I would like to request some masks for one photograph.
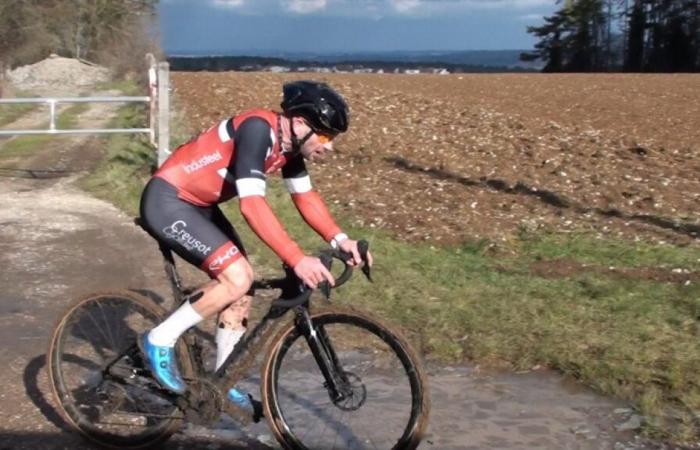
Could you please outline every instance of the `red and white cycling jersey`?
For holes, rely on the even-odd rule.
[[[156,172],[154,176],[164,179],[177,188],[179,197],[198,206],[207,206],[220,203],[237,195],[235,174],[231,172],[236,163],[236,146],[234,142],[235,130],[239,128],[244,121],[250,118],[258,118],[263,120],[270,129],[266,136],[254,136],[255,143],[264,142],[262,149],[265,153],[262,163],[263,174],[269,174],[285,165],[289,154],[282,152],[278,137],[278,115],[274,112],[262,110],[252,110],[231,119],[225,120],[205,131],[192,140],[177,148],[174,152]],[[248,153],[238,157],[242,159],[247,156],[259,159],[261,155],[260,148],[244,148],[240,151]],[[260,167],[251,167],[250,170],[261,172]],[[259,176],[253,172],[255,179]]]
[[[279,114],[265,110],[252,110],[223,121],[178,148],[154,174],[175,187],[179,198],[192,204],[205,207],[217,204],[236,196],[240,198],[241,212],[253,230],[265,242],[290,266],[295,266],[304,255],[298,245],[291,240],[265,200],[266,183],[267,175],[281,169],[283,178],[296,206],[308,224],[329,242],[341,230],[331,216],[320,196],[313,189],[301,154],[284,151],[280,143]]]

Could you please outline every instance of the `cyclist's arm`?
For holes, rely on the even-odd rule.
[[[248,118],[237,128],[235,135],[235,158],[233,172],[236,179],[235,183],[240,201],[240,211],[253,231],[289,266],[294,267],[304,258],[304,254],[300,248],[289,236],[286,231],[273,212],[265,198],[266,186],[266,177],[264,173],[264,166],[267,153],[272,145],[269,126],[264,120],[257,118]]]
[[[299,154],[295,157],[286,163],[282,169],[282,173],[286,187],[290,194],[297,209],[308,225],[327,241],[332,243],[335,239],[336,244],[347,237],[341,230],[331,215],[325,203],[317,191],[313,189],[302,155]]]

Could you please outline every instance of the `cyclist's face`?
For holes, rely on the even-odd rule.
[[[327,137],[313,132],[302,146],[300,150],[305,159],[312,161],[323,159],[325,153],[333,149],[333,142]],[[295,117],[295,129],[296,135],[300,138],[305,136],[312,130],[303,119],[297,121]]]

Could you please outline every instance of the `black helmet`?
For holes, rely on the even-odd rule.
[[[313,130],[334,136],[347,130],[349,121],[349,109],[343,97],[328,85],[322,82],[308,81],[296,81],[283,84],[283,99],[281,106],[285,114],[289,116],[300,116],[307,120]]]

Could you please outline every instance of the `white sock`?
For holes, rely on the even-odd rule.
[[[149,333],[148,338],[151,343],[158,346],[174,347],[177,340],[185,331],[202,321],[203,317],[193,308],[189,301],[184,303],[164,321]]]
[[[233,349],[245,332],[245,328],[233,329],[218,327],[217,329],[215,338],[217,346],[216,371],[218,370],[231,353]]]

